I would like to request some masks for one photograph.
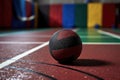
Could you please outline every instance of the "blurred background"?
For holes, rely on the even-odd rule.
[[[50,28],[93,28],[97,26],[98,26],[101,28],[115,28],[120,29],[120,0],[0,0],[0,30],[14,30],[19,29],[17,30],[24,29],[33,29]]]

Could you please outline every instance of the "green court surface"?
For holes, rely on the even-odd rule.
[[[83,43],[116,43],[117,44],[118,43],[119,45],[120,41],[120,35],[116,35],[116,34],[105,31],[103,33],[99,31],[101,30],[96,29],[78,29],[77,32],[78,34],[81,38]],[[119,32],[119,30],[115,30],[112,32],[116,32],[114,31]]]

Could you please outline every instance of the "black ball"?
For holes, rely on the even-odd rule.
[[[51,54],[54,59],[61,63],[67,63],[72,62],[72,61],[77,59],[80,55],[82,50],[82,42],[80,38],[75,32],[71,30],[67,30],[63,29],[64,30],[60,30],[54,33],[49,42],[49,49]]]

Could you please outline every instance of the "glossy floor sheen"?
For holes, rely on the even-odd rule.
[[[10,32],[2,32],[0,35],[0,80],[120,80],[120,53],[120,30],[112,30],[106,29],[102,30],[90,29],[89,30],[83,29],[79,29],[75,30],[79,35],[80,36],[83,43],[83,48],[82,52],[80,56],[77,60],[70,64],[61,64],[56,61],[51,57],[48,46],[48,42],[52,34],[59,29],[50,29],[45,30],[40,30],[26,31],[22,31],[16,32],[18,31]]]

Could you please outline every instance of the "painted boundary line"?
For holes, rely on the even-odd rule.
[[[23,42],[11,41],[7,42],[9,41],[0,41],[0,44],[42,44],[46,42]]]
[[[112,33],[100,30],[97,30],[98,33],[110,36],[115,38],[120,39],[120,36],[116,35]]]
[[[28,55],[31,54],[36,51],[46,46],[49,44],[49,41],[46,42],[38,46],[33,48],[27,51],[20,54],[3,62],[0,64],[0,69],[4,68],[5,67]],[[9,34],[6,34],[6,35],[9,35]],[[5,35],[2,35],[2,36],[5,36]],[[1,35],[0,36],[1,36]]]
[[[106,42],[108,43],[104,42],[83,42],[84,45],[120,45],[120,43],[114,42]]]
[[[28,36],[30,35],[24,36],[25,35],[21,36],[21,35],[18,37],[25,38],[23,37],[28,38],[33,38],[31,37],[35,38],[33,37],[38,38],[49,38],[53,35],[34,35],[30,36],[32,35]],[[6,36],[0,36],[1,37],[16,37],[18,35],[8,35]]]
[[[42,48],[48,45],[49,43],[49,41],[48,41],[44,43],[43,44],[36,47],[27,51],[16,56],[10,59],[6,60],[6,61],[1,63],[0,65],[0,69],[1,69],[11,64],[24,57]]]

